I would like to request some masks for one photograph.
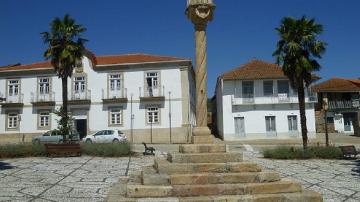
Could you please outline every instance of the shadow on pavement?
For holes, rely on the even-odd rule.
[[[352,168],[352,173],[353,171],[352,175],[359,176],[360,178],[360,159],[355,160],[353,161],[353,165],[356,167]]]
[[[16,168],[8,163],[0,161],[0,170],[1,170],[11,169]]]

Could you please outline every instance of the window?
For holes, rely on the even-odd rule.
[[[42,94],[49,94],[50,85],[50,81],[49,78],[40,78],[39,81],[39,93]]]
[[[110,90],[112,91],[116,91],[114,90],[119,91],[121,88],[121,74],[113,74],[112,75],[111,74],[109,78],[109,82]]]
[[[74,89],[75,93],[85,92],[85,76],[78,76],[80,77],[75,77],[74,80]]]
[[[273,96],[273,81],[263,81],[263,86],[264,96]]]
[[[18,113],[9,113],[8,116],[8,123],[7,128],[10,129],[16,129],[18,127],[18,123],[19,119]]]
[[[11,96],[15,96],[19,94],[19,88],[20,84],[19,80],[9,80],[8,83],[8,95]]]
[[[275,132],[276,130],[275,116],[265,116],[266,126],[266,132]]]
[[[296,131],[298,130],[297,125],[297,116],[295,115],[289,115],[288,118],[288,125],[289,131]]]
[[[110,112],[110,124],[113,125],[118,125],[122,124],[121,119],[122,119],[121,114],[122,116],[121,111],[121,109],[117,108],[115,109],[111,109]]]
[[[159,123],[159,108],[154,106],[150,107],[148,107],[147,110],[147,122],[148,124]]]
[[[242,94],[244,98],[253,98],[254,96],[254,85],[253,81],[243,81],[242,84]]]
[[[41,127],[41,128],[50,126],[50,113],[48,112],[40,112],[39,115],[39,127]]]
[[[157,88],[159,83],[157,82],[159,82],[158,79],[158,72],[148,72],[147,74],[146,72],[146,77],[147,87],[150,88]]]
[[[289,82],[286,80],[278,80],[278,94],[289,94]]]

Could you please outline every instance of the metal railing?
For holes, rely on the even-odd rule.
[[[87,90],[83,91],[76,91],[78,92],[74,91],[72,92],[71,97],[70,99],[73,100],[91,100],[91,90]]]
[[[291,103],[298,103],[298,98],[296,94],[286,93],[282,93],[280,94],[275,95],[271,96],[253,97],[246,96],[248,97],[236,97],[232,96],[232,103],[233,105],[250,104],[272,104]],[[308,102],[317,102],[317,96],[315,93],[305,97],[305,101]]]
[[[102,99],[112,99],[127,98],[127,88],[122,88],[124,89],[116,90],[110,90],[102,89]]]
[[[0,92],[0,97],[2,98],[6,98],[3,101],[3,103],[23,103],[23,99],[24,95],[23,94],[9,95],[6,96],[1,93]]]
[[[356,99],[352,100],[345,100],[329,101],[328,107],[329,105],[329,109],[348,109],[359,108],[360,106],[360,101],[359,99]]]
[[[31,95],[31,102],[35,103],[36,102],[54,102],[55,100],[55,92],[43,93],[36,93],[32,92]]]
[[[145,87],[143,91],[141,87],[139,87],[139,91],[140,97],[162,97],[164,96],[165,88],[164,86],[159,86],[157,87]]]

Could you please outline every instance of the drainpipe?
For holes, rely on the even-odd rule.
[[[170,141],[170,145],[172,142],[172,132],[171,117],[171,91],[167,92],[169,93],[169,131]]]
[[[133,111],[133,94],[131,93],[130,105],[131,109],[130,107],[131,113],[131,124],[130,128],[131,126],[130,131],[131,137],[131,141],[133,144],[133,138],[134,140],[133,135],[133,122],[134,118]]]

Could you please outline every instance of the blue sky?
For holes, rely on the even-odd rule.
[[[68,13],[88,29],[84,36],[90,41],[85,45],[97,55],[107,55],[142,52],[152,54],[167,55],[190,58],[194,58],[194,28],[184,14],[186,0],[127,0],[102,1],[68,0],[57,1],[39,0],[0,0],[0,66],[19,62],[25,64],[44,60],[42,56],[45,47],[39,33],[48,30],[50,21],[55,17]],[[287,16],[300,17],[304,15],[315,18],[317,22],[323,24],[324,32],[320,38],[328,43],[327,50],[324,56],[320,61],[322,68],[318,74],[324,79],[336,77],[360,78],[360,21],[360,1],[356,0],[339,1],[335,0],[318,1],[310,0],[218,0],[214,20],[208,26],[208,95],[213,94],[217,76],[255,58],[271,62],[276,61],[272,56],[278,37],[274,30],[279,24],[282,17]]]

